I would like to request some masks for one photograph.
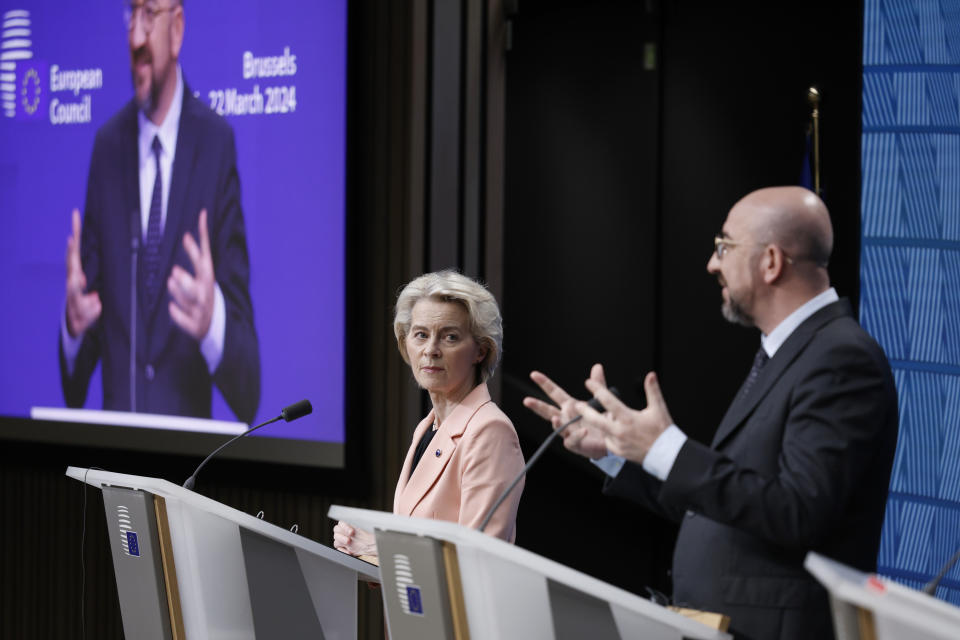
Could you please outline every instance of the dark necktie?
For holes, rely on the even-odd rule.
[[[764,348],[761,345],[756,354],[751,369],[740,391],[739,399],[745,399],[755,383],[763,366],[768,362],[769,358]]]
[[[160,247],[162,236],[161,224],[162,188],[162,180],[160,160],[160,154],[162,147],[159,139],[155,136],[151,145],[155,158],[156,176],[152,194],[144,253],[146,299],[150,306],[155,301],[160,289]]]

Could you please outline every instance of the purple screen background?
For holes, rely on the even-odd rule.
[[[187,84],[208,105],[211,90],[234,88],[242,94],[269,86],[296,86],[296,109],[288,114],[226,116],[236,135],[238,166],[251,263],[251,293],[260,346],[262,393],[256,422],[275,416],[283,406],[308,397],[315,413],[296,422],[271,425],[263,435],[331,442],[344,442],[346,45],[346,0],[295,3],[242,1],[231,3],[185,2],[185,36],[180,61]],[[27,416],[31,406],[64,406],[58,371],[57,339],[64,301],[66,241],[70,231],[70,211],[84,205],[88,167],[95,130],[131,98],[128,45],[121,2],[55,3],[22,0],[1,10],[28,9],[33,60],[65,69],[102,68],[103,88],[52,94],[45,76],[38,116],[30,120],[0,116],[0,269],[6,310],[0,314],[0,415]],[[286,46],[296,58],[296,75],[243,79],[243,53],[250,50],[256,57],[281,56]],[[70,103],[90,94],[92,105],[90,123],[53,125],[48,114],[51,96]],[[86,408],[102,408],[99,368],[88,393]],[[215,388],[213,418],[235,420]]]

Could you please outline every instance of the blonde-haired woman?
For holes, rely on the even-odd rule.
[[[393,328],[401,356],[410,365],[416,382],[429,393],[433,408],[416,428],[396,487],[394,513],[452,521],[476,529],[495,500],[525,465],[514,427],[508,417],[492,402],[485,382],[492,376],[501,356],[502,322],[496,300],[484,286],[453,270],[424,274],[405,286],[398,297]],[[492,517],[484,532],[512,542],[515,538],[517,510],[523,486],[522,480]],[[340,521],[334,529],[334,547],[352,555],[377,555],[372,534]]]

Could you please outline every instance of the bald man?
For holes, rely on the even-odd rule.
[[[848,300],[841,300],[828,281],[827,264],[832,248],[832,229],[827,208],[816,195],[797,186],[762,189],[745,196],[730,210],[706,268],[722,286],[722,313],[727,320],[761,330],[760,346],[752,368],[719,425],[710,447],[690,439],[672,420],[654,372],[644,379],[648,406],[642,410],[629,409],[607,390],[601,365],[594,365],[586,386],[608,411],[602,414],[574,399],[539,371],[530,376],[558,406],[527,397],[523,404],[557,426],[579,413],[584,419],[563,433],[566,448],[593,459],[609,475],[604,491],[631,499],[681,524],[673,562],[674,603],[728,614],[735,637],[755,640],[833,638],[827,594],[802,567],[806,553],[812,550],[868,572],[875,568],[898,427],[897,397],[890,367],[880,347],[855,321]]]

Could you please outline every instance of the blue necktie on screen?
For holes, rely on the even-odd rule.
[[[149,307],[154,303],[160,290],[160,246],[162,238],[161,222],[162,210],[162,180],[160,160],[160,155],[162,148],[159,138],[155,136],[151,145],[155,157],[156,175],[151,201],[146,240],[144,247],[144,267],[146,298]]]

